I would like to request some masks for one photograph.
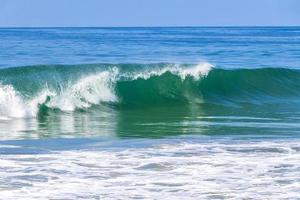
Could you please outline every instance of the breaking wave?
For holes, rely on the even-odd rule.
[[[54,109],[66,112],[90,108],[94,106],[109,105],[120,107],[126,107],[164,105],[174,104],[178,105],[185,104],[215,104],[226,105],[251,103],[252,104],[271,103],[290,100],[297,100],[300,95],[299,91],[300,85],[300,71],[296,70],[281,68],[235,69],[228,70],[215,68],[209,63],[201,63],[196,65],[182,64],[118,64],[68,65],[34,66],[0,69],[0,119],[35,117],[45,109]]]

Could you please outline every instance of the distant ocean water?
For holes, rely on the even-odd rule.
[[[300,33],[300,27],[211,27],[195,28],[0,28],[0,199],[162,199],[298,199],[300,194]]]

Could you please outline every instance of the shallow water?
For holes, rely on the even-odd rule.
[[[250,198],[259,199],[263,197],[271,199],[296,199],[299,193],[299,186],[300,177],[299,170],[300,152],[299,139],[268,139],[268,138],[252,140],[247,139],[235,140],[227,138],[201,137],[179,137],[175,139],[164,139],[151,141],[147,140],[134,140],[110,141],[104,140],[51,140],[39,141],[7,142],[0,147],[1,157],[1,179],[0,183],[1,193],[6,199],[12,199],[25,197],[40,199],[128,199],[159,199],[163,198],[184,199],[246,199]]]

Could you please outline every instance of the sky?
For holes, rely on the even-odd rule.
[[[0,0],[0,27],[95,27],[104,27],[127,26],[131,27],[142,26],[295,26],[300,25],[300,0]]]

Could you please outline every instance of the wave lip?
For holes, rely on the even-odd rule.
[[[145,79],[146,80],[154,76],[160,76],[168,72],[178,76],[183,80],[187,78],[187,77],[191,77],[196,80],[200,80],[199,79],[204,76],[207,76],[209,72],[215,67],[211,64],[206,62],[204,63],[200,63],[196,65],[192,65],[188,66],[177,64],[166,64],[161,68],[157,68],[143,69],[142,71],[138,71],[133,73],[125,73],[124,75],[120,75],[124,77],[123,78],[131,80],[141,79]]]
[[[75,84],[71,84],[65,88],[61,88],[60,92],[53,95],[49,101],[45,104],[51,108],[57,108],[63,111],[73,111],[79,108],[87,108],[94,104],[98,104],[102,102],[117,102],[117,97],[113,91],[114,85],[116,81],[116,75],[118,71],[115,67],[111,70],[102,72],[79,79]]]

